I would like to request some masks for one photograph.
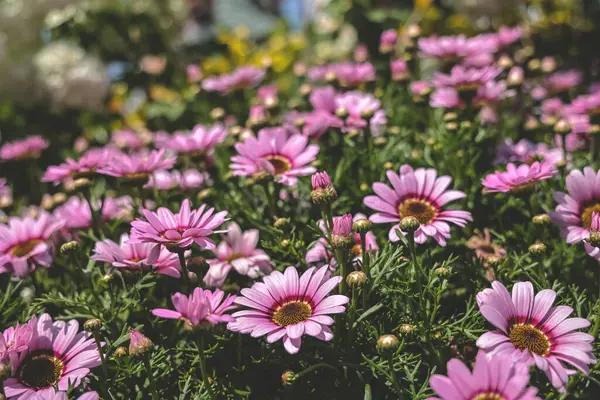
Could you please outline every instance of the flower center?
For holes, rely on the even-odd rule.
[[[491,256],[495,255],[495,248],[493,245],[487,244],[485,244],[480,246],[479,245],[478,250],[485,256]]]
[[[289,160],[283,156],[275,155],[272,155],[265,157],[265,160],[269,161],[273,167],[276,175],[282,174],[290,170],[292,166]]]
[[[530,182],[528,183],[512,187],[511,190],[511,192],[516,193],[521,193],[529,190],[535,187],[535,182]]]
[[[408,199],[401,203],[398,207],[398,211],[401,218],[412,216],[418,219],[420,224],[425,224],[429,223],[437,216],[437,212],[435,208],[428,202],[424,200],[416,199]]]
[[[517,324],[510,328],[509,339],[513,345],[521,350],[527,350],[540,356],[546,356],[550,351],[550,343],[546,335],[536,328],[527,324]]]
[[[596,212],[600,213],[600,203],[594,203],[596,204],[591,204],[584,207],[582,212],[581,215],[581,219],[583,223],[583,227],[589,229],[591,226],[593,213]]]
[[[133,183],[144,183],[148,180],[149,176],[149,174],[145,172],[141,172],[137,173],[133,173],[125,174],[124,177]]]
[[[51,350],[45,349],[41,349],[29,353],[20,365],[16,373],[17,379],[23,384],[36,390],[52,387],[57,384],[62,375],[64,364],[60,359],[56,358]]]
[[[30,240],[26,242],[20,243],[15,246],[11,248],[9,252],[14,256],[17,257],[24,257],[28,255],[38,244],[42,243],[42,241],[38,239],[33,239],[35,240]]]
[[[232,253],[232,254],[225,258],[225,259],[227,262],[231,262],[232,261],[240,258],[244,258],[245,256],[244,254],[238,253]]]
[[[302,322],[311,317],[312,313],[312,308],[308,303],[304,302],[297,301],[293,301],[285,304],[277,309],[274,313],[272,318],[273,322],[280,326],[284,327],[289,325],[293,325]]]
[[[360,243],[356,243],[351,249],[351,253],[355,256],[357,256],[357,257],[362,255],[362,247]]]
[[[472,400],[505,400],[505,399],[502,395],[495,393],[481,393],[483,394],[479,394],[472,398]]]

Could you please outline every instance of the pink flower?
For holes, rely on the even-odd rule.
[[[332,234],[339,236],[348,236],[352,234],[352,224],[353,222],[351,214],[345,214],[345,215],[338,217],[333,218],[333,225]]]
[[[595,246],[596,245],[591,244],[589,240],[585,240],[585,249],[588,255],[589,255],[598,261],[600,261],[600,248]],[[600,213],[596,212],[592,212],[592,220],[590,228],[590,234],[596,234],[600,233]]]
[[[41,180],[43,182],[52,182],[56,185],[69,180],[82,177],[90,177],[97,173],[100,169],[105,168],[109,163],[116,151],[114,149],[106,147],[107,148],[94,148],[89,150],[76,161],[68,157],[65,163],[55,166],[49,166]]]
[[[520,39],[522,35],[522,29],[519,27],[513,27],[501,26],[496,34],[496,39],[500,48],[509,46]]]
[[[263,124],[266,120],[267,116],[265,108],[263,105],[255,105],[250,107],[247,124],[250,126],[254,126]]]
[[[176,160],[176,156],[169,156],[165,155],[165,149],[151,151],[150,153],[142,152],[134,154],[115,153],[107,165],[97,172],[111,176],[139,180],[146,180],[154,171],[169,169],[173,167]]]
[[[582,79],[582,75],[580,71],[574,70],[569,70],[567,71],[560,71],[553,74],[546,78],[545,85],[548,90],[554,93],[558,93],[567,91],[576,86],[580,84]]]
[[[208,156],[212,155],[216,146],[224,141],[228,133],[227,129],[221,124],[215,124],[209,127],[202,125],[196,125],[191,132],[187,133],[180,132],[173,135],[159,136],[154,140],[157,147],[172,150],[180,154],[188,154],[192,156]]]
[[[229,295],[223,299],[225,293],[218,288],[213,292],[196,287],[189,297],[181,293],[177,293],[172,296],[172,302],[175,307],[176,311],[161,308],[153,309],[152,314],[160,318],[175,319],[183,320],[187,329],[192,329],[197,327],[203,329],[209,328],[220,323],[231,322],[235,321],[233,317],[225,312],[236,308],[233,304],[237,297]]]
[[[19,160],[31,158],[38,158],[43,150],[49,147],[49,143],[40,136],[31,136],[24,139],[6,143],[0,147],[0,160]]]
[[[390,64],[392,79],[396,81],[400,81],[408,79],[410,75],[407,64],[404,60],[398,59],[400,60],[391,60]]]
[[[249,308],[249,310],[238,311],[232,315],[237,321],[228,323],[229,330],[246,334],[250,333],[253,338],[267,335],[267,343],[273,343],[282,339],[287,353],[296,354],[301,348],[301,338],[305,334],[327,342],[333,338],[333,334],[329,327],[335,321],[327,314],[335,314],[345,312],[345,305],[349,300],[345,295],[328,295],[339,283],[343,278],[339,276],[328,279],[324,278],[327,271],[327,266],[317,269],[313,267],[309,269],[299,277],[296,268],[288,267],[283,275],[280,271],[273,271],[270,275],[263,278],[263,282],[256,283],[250,288],[241,289],[241,296],[236,298],[235,303]]]
[[[529,282],[518,282],[513,286],[512,297],[504,286],[499,281],[494,281],[491,289],[487,289],[477,294],[477,301],[482,315],[499,330],[485,333],[477,340],[477,346],[492,356],[503,354],[510,355],[515,360],[535,365],[545,372],[553,386],[561,391],[565,390],[569,375],[575,372],[564,367],[563,362],[569,363],[586,375],[589,371],[588,363],[595,364],[596,360],[592,352],[592,342],[594,338],[589,334],[574,331],[591,325],[585,318],[566,318],[574,311],[570,306],[552,306],[556,297],[556,291],[544,289],[534,296],[533,285]]]
[[[312,190],[323,189],[327,189],[333,187],[331,179],[326,171],[322,171],[324,172],[316,172],[311,178]]]
[[[148,188],[155,188],[159,190],[165,190],[178,189],[182,191],[199,188],[210,182],[210,175],[206,172],[201,172],[195,169],[188,169],[181,172],[176,170],[168,171],[156,171],[150,178],[148,183],[143,187]]]
[[[11,364],[11,360],[17,359],[19,353],[26,351],[32,336],[32,331],[30,325],[28,324],[21,325],[17,323],[14,327],[9,327],[0,334],[0,365]]]
[[[532,163],[535,161],[541,161],[556,164],[562,162],[562,151],[558,148],[551,148],[547,145],[543,143],[534,143],[524,138],[515,144],[511,139],[506,139],[497,149],[494,163],[519,162]]]
[[[249,135],[244,142],[235,144],[238,154],[232,157],[230,166],[235,176],[250,176],[258,173],[265,172],[275,177],[278,182],[288,186],[295,186],[297,182],[297,177],[311,174],[315,172],[315,168],[307,165],[316,159],[319,149],[319,145],[308,145],[308,138],[300,134],[291,134],[288,138],[288,134],[284,128],[265,128],[258,131],[258,139]]]
[[[11,205],[13,201],[12,195],[12,191],[11,187],[7,185],[7,180],[4,178],[0,178],[0,209],[7,207]]]
[[[336,101],[336,96],[338,95],[334,88],[330,86],[326,86],[324,87],[314,88],[310,95],[309,100],[314,109],[327,112],[331,114],[335,114],[337,108]]]
[[[132,244],[128,243],[129,237],[127,234],[122,234],[120,238],[120,243],[118,244],[108,239],[96,243],[91,259],[108,263],[117,268],[132,270],[146,270],[151,269],[156,273],[171,276],[176,278],[180,278],[180,265],[179,260],[176,254],[170,252],[164,248],[157,247],[149,243],[144,243]]]
[[[430,100],[430,106],[434,108],[446,108],[451,109],[464,107],[464,105],[460,98],[459,94],[455,89],[451,88],[439,88],[432,93]]]
[[[386,53],[391,51],[395,47],[398,37],[397,31],[394,29],[390,29],[382,32],[380,39],[379,49],[381,53]]]
[[[291,111],[285,114],[284,118],[287,124],[292,127],[301,126],[302,134],[308,137],[318,139],[330,129],[334,128],[339,129],[343,127],[343,122],[333,114],[323,110],[315,110],[311,112],[302,112]],[[300,121],[301,125],[297,125]]]
[[[184,250],[190,247],[195,243],[202,248],[211,250],[215,248],[215,243],[207,236],[217,233],[226,232],[222,230],[214,230],[226,221],[227,210],[213,215],[214,207],[205,212],[206,205],[202,205],[199,209],[191,211],[189,200],[185,199],[182,203],[179,213],[173,214],[168,208],[160,207],[156,213],[145,209],[141,210],[148,221],[137,219],[131,223],[132,229],[129,244],[146,243],[154,243],[156,247],[163,245],[175,252]]]
[[[392,184],[393,189],[383,183],[377,182],[372,185],[376,195],[365,197],[363,204],[379,212],[368,218],[374,223],[396,223],[389,231],[389,239],[394,242],[399,240],[396,232],[399,228],[399,223],[402,218],[409,216],[417,217],[421,225],[414,233],[415,243],[423,244],[429,235],[442,246],[446,246],[446,241],[450,236],[450,227],[448,222],[464,227],[468,221],[472,221],[471,213],[464,211],[442,209],[447,203],[466,197],[463,192],[452,190],[446,190],[451,182],[451,178],[447,176],[437,176],[437,172],[433,169],[420,168],[415,170],[409,165],[404,165],[400,168],[399,175],[392,171],[387,171],[387,176]]]
[[[512,163],[508,163],[506,167],[506,172],[496,171],[495,173],[487,175],[482,181],[483,186],[485,186],[487,192],[491,193],[498,192],[517,192],[534,186],[536,182],[555,176],[558,172],[553,163],[545,162],[540,163],[536,161],[530,165],[528,164],[522,164],[517,167]]]
[[[63,227],[68,230],[78,230],[90,228],[93,221],[91,211],[88,202],[75,196],[71,196],[65,203],[54,210],[54,216],[63,222]],[[114,219],[121,219],[125,220],[130,218],[133,207],[130,196],[123,196],[116,199],[112,198],[105,198],[103,204],[101,217],[102,221],[108,221]],[[100,210],[100,201],[93,205],[95,210]]]
[[[345,63],[337,64],[334,69],[334,73],[341,85],[346,86],[356,86],[362,83],[374,81],[376,76],[375,68],[372,64],[368,62],[362,63]]]
[[[25,399],[37,395],[43,398],[55,394],[55,386],[61,392],[66,392],[69,388],[81,385],[91,369],[101,364],[96,344],[90,333],[83,331],[79,331],[79,323],[75,320],[53,322],[49,314],[43,314],[39,319],[34,317],[28,322],[32,335],[26,349],[13,359],[13,370],[16,371],[15,376],[4,381],[4,392],[8,398],[20,398]]]
[[[431,92],[432,88],[430,83],[425,81],[414,81],[410,83],[410,89],[413,96],[418,97],[423,97],[429,95]]]
[[[9,218],[8,225],[0,225],[0,273],[11,273],[18,277],[24,277],[34,270],[37,264],[48,268],[52,262],[52,250],[50,240],[59,230],[63,225],[63,221],[54,217],[43,210],[37,218],[27,216],[23,218],[13,217]]]
[[[433,375],[430,379],[430,386],[440,397],[431,397],[427,400],[467,400],[482,399],[525,400],[541,400],[536,395],[537,389],[533,387],[527,387],[530,377],[528,368],[525,364],[517,363],[505,356],[488,357],[483,351],[479,351],[476,360],[472,373],[464,363],[457,359],[450,360],[447,364],[447,376],[439,375]]]
[[[145,147],[149,142],[148,138],[141,135],[130,129],[124,129],[122,130],[118,130],[113,132],[111,136],[111,143],[117,147],[122,149],[139,150]],[[151,135],[148,132],[146,136]]]
[[[491,38],[484,35],[480,35],[472,38],[467,38],[463,35],[447,36],[438,37],[434,36],[427,38],[420,38],[418,44],[420,51],[428,56],[441,58],[447,61],[456,61],[461,58],[472,56],[482,53],[494,53],[497,49],[497,43]]]
[[[476,91],[479,87],[483,86],[498,76],[503,71],[499,68],[494,66],[489,66],[482,68],[466,68],[460,65],[456,65],[451,70],[449,75],[438,73],[434,75],[433,83],[437,88],[448,87],[453,88],[459,92],[468,91]]]
[[[335,99],[337,109],[344,109],[349,113],[345,121],[345,131],[352,129],[358,129],[362,131],[369,124],[373,136],[379,136],[383,133],[383,129],[387,122],[385,110],[381,109],[381,105],[380,101],[370,94],[357,91],[351,91],[337,96]],[[365,113],[373,115],[368,123]]]
[[[265,71],[266,70],[250,66],[243,66],[238,68],[230,74],[224,74],[217,77],[212,77],[204,79],[202,83],[202,88],[207,91],[215,91],[226,94],[238,89],[245,89],[257,86],[265,77]]]
[[[201,68],[197,65],[193,64],[191,64],[186,67],[186,71],[187,77],[190,82],[199,82],[202,78],[202,72]]]
[[[277,99],[278,91],[278,87],[274,85],[265,85],[267,86],[262,86],[258,89],[257,94],[258,98],[260,99],[261,103],[265,105],[268,103]]]
[[[229,231],[226,238],[220,243],[214,251],[216,258],[206,260],[210,267],[204,278],[205,284],[210,287],[221,287],[230,271],[234,269],[238,274],[255,279],[271,272],[272,268],[270,258],[264,251],[257,249],[259,235],[258,230],[254,229],[242,232],[239,226],[235,223],[230,223],[228,227]]]
[[[486,227],[483,232],[483,233],[476,229],[475,231],[476,235],[473,236],[467,241],[466,246],[471,249],[475,250],[476,256],[483,261],[493,258],[503,258],[506,254],[506,250],[493,243],[490,232]]]
[[[150,352],[154,346],[152,341],[142,333],[135,329],[130,329],[130,335],[129,354],[134,357],[144,356]]]
[[[558,204],[554,212],[549,213],[552,221],[561,227],[561,237],[566,238],[567,242],[571,244],[581,241],[588,238],[592,222],[592,217],[594,212],[600,212],[600,186],[595,183],[600,181],[600,173],[595,172],[592,167],[587,167],[582,171],[576,169],[571,171],[566,179],[566,186],[568,193],[555,192],[553,197]]]

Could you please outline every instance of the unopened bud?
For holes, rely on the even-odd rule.
[[[335,113],[337,117],[342,118],[346,118],[349,114],[347,109],[343,107],[340,107],[336,109]]]
[[[242,131],[243,128],[241,126],[237,125],[231,127],[229,131],[230,134],[234,136],[239,135]]]
[[[54,194],[52,198],[54,208],[55,207],[64,204],[67,200],[68,198],[66,194],[61,192]]]
[[[372,224],[369,220],[365,218],[363,218],[356,220],[352,225],[352,229],[354,232],[361,233],[367,232],[370,228]]]
[[[285,218],[281,217],[283,218],[278,218],[274,223],[274,227],[280,229],[287,227],[290,223],[290,219],[289,218]]]
[[[557,64],[556,60],[552,57],[547,56],[542,59],[541,64],[541,68],[544,73],[550,73],[557,69]]]
[[[12,370],[11,365],[7,357],[6,362],[1,360],[0,361],[0,383],[1,383],[12,376]]]
[[[368,279],[367,276],[364,272],[360,271],[352,271],[346,278],[346,283],[351,287],[360,287],[364,285]]]
[[[559,134],[564,135],[568,134],[571,130],[571,126],[570,125],[566,120],[562,119],[561,118],[554,126],[554,131]]]
[[[414,331],[414,326],[411,324],[401,324],[398,328],[398,330],[401,334],[406,335],[412,334]]]
[[[528,117],[524,125],[525,130],[530,131],[536,130],[539,126],[539,124],[538,120],[534,117]]]
[[[103,327],[101,319],[93,318],[93,319],[89,319],[84,323],[83,327],[86,331],[93,332],[97,332]]]
[[[334,82],[337,78],[336,74],[334,72],[330,71],[325,74],[325,81],[330,83]]]
[[[279,105],[279,102],[277,98],[275,97],[267,97],[264,101],[264,105],[266,109],[271,110],[275,108]]]
[[[547,249],[545,244],[540,242],[530,245],[528,249],[531,254],[536,255],[540,255],[546,253]]]
[[[292,371],[288,370],[283,373],[281,377],[282,383],[285,386],[292,386],[296,378],[296,374]]]
[[[140,358],[145,356],[150,353],[153,347],[153,342],[143,334],[133,328],[130,332],[130,338],[129,353],[132,357],[136,358]]]
[[[219,107],[215,108],[210,111],[210,117],[214,120],[221,120],[223,119],[225,115],[225,111],[223,108]]]
[[[372,109],[366,109],[361,112],[361,117],[367,120],[369,120],[374,117],[375,111]]]
[[[312,91],[312,86],[306,82],[299,87],[299,93],[303,96],[305,97],[309,95]]]
[[[445,126],[448,131],[456,131],[458,128],[458,124],[455,122],[448,122],[450,123],[446,123]]]
[[[400,229],[404,232],[410,233],[414,232],[419,228],[420,224],[419,220],[416,217],[412,216],[409,216],[402,218],[399,225]]]
[[[458,117],[457,113],[453,112],[448,112],[443,115],[443,119],[446,123],[447,122],[455,121]]]
[[[48,211],[52,209],[54,206],[53,197],[49,194],[44,194],[41,201],[41,207],[46,210]]]
[[[289,240],[285,239],[281,241],[281,246],[285,248],[289,247],[291,243]]]
[[[446,277],[450,274],[450,270],[448,268],[442,267],[438,267],[440,268],[436,268],[434,272],[435,274],[436,275],[442,277]]]
[[[196,197],[200,201],[208,197],[213,193],[212,189],[208,188],[206,189],[204,189],[199,192],[198,193]]]
[[[303,118],[298,118],[294,121],[294,125],[298,128],[300,129],[303,128],[306,124],[306,120]]]
[[[527,68],[532,72],[536,72],[540,70],[541,66],[541,61],[538,59],[531,59],[527,64]]]
[[[506,69],[511,68],[513,65],[514,64],[512,60],[509,56],[505,55],[503,55],[499,58],[498,63],[498,64],[501,68]]]
[[[359,187],[360,190],[364,192],[368,190],[369,190],[369,185],[366,183],[361,183]]]
[[[549,215],[547,214],[540,214],[533,217],[532,218],[532,222],[537,225],[545,225],[549,224],[551,220]]]
[[[68,242],[63,244],[60,248],[61,255],[62,254],[68,254],[72,253],[78,249],[80,245],[79,246],[79,242],[75,241],[70,241]]]
[[[377,341],[377,347],[380,351],[391,352],[397,350],[400,345],[400,342],[396,336],[391,334],[387,334],[380,337]]]
[[[118,346],[113,353],[113,358],[120,358],[124,357],[128,354],[127,349],[127,348],[123,346]]]
[[[421,30],[419,26],[415,24],[411,24],[406,27],[406,34],[409,38],[414,39],[420,36],[421,34]]]
[[[85,178],[78,178],[73,181],[71,187],[73,191],[82,190],[90,187],[91,183],[89,179]]]
[[[388,161],[389,162],[385,162],[383,166],[386,169],[392,169],[393,167],[393,163]]]
[[[102,276],[101,281],[105,283],[107,283],[113,280],[114,276],[111,274],[106,274]]]
[[[197,274],[191,271],[189,271],[188,274],[188,279],[190,283],[191,284],[195,286],[197,284],[198,280]]]

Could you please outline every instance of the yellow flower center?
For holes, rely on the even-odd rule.
[[[273,322],[278,325],[283,327],[296,324],[306,320],[312,315],[312,308],[308,303],[299,301],[292,301],[294,302],[289,302],[277,308],[272,317]]]
[[[592,216],[594,212],[600,213],[600,203],[594,203],[596,204],[591,204],[584,207],[582,212],[581,213],[581,219],[583,223],[583,227],[589,229],[591,226],[592,220]]]
[[[64,365],[60,359],[56,358],[51,350],[43,349],[30,352],[22,362],[17,370],[16,375],[17,379],[23,384],[36,390],[53,387],[57,384],[63,373]]]
[[[479,394],[472,398],[472,400],[505,400],[505,399],[502,395],[495,393],[486,393],[482,394]]]
[[[527,350],[540,356],[545,356],[549,354],[550,350],[550,342],[547,336],[537,328],[527,324],[518,324],[511,327],[509,334],[509,339],[513,345],[521,350]]]
[[[38,244],[42,243],[42,241],[38,239],[33,239],[35,240],[30,240],[26,242],[20,243],[15,246],[11,248],[9,252],[14,256],[17,257],[24,257],[28,255]]]
[[[355,256],[357,257],[362,255],[362,248],[361,244],[356,243],[351,249],[351,253]]]
[[[246,255],[239,253],[233,253],[227,257],[226,258],[225,260],[228,262],[230,262],[237,259],[246,257],[244,256]]]
[[[436,208],[432,206],[429,202],[419,199],[409,199],[402,202],[398,207],[398,211],[400,215],[401,219],[405,217],[411,216],[417,218],[420,224],[426,224],[431,222],[437,215]]]
[[[266,157],[265,156],[265,160],[269,161],[273,167],[276,175],[282,174],[290,170],[292,166],[290,161],[286,158],[282,156],[276,155],[271,155]]]

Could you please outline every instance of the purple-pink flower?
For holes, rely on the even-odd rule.
[[[8,225],[0,225],[0,273],[11,273],[18,277],[24,277],[30,273],[39,265],[46,267],[50,266],[52,262],[52,248],[51,239],[60,229],[64,223],[62,220],[54,217],[43,210],[37,218],[27,216],[23,218],[13,217],[9,218]]]
[[[445,36],[440,37],[434,36],[426,38],[419,38],[418,45],[421,52],[428,56],[440,58],[445,61],[451,61],[455,62],[460,60],[461,58],[473,56],[483,53],[494,53],[497,49],[496,39],[482,35],[468,38],[463,35]]]
[[[433,375],[430,379],[430,385],[439,397],[431,397],[427,400],[541,400],[536,394],[538,390],[534,387],[528,387],[530,376],[527,365],[513,361],[510,357],[504,356],[488,357],[483,351],[479,350],[472,373],[464,363],[457,359],[450,360],[447,364],[447,376],[439,375]]]
[[[327,342],[333,338],[333,334],[329,326],[335,322],[329,315],[345,312],[344,305],[349,301],[348,297],[341,295],[328,295],[338,285],[343,278],[338,276],[327,279],[324,277],[329,269],[325,266],[318,269],[310,268],[299,277],[295,267],[288,267],[283,274],[278,271],[274,271],[269,275],[264,277],[262,282],[255,283],[251,288],[241,289],[241,296],[236,298],[235,303],[250,308],[232,314],[236,321],[228,324],[229,330],[246,334],[256,337],[267,335],[267,343],[273,343],[282,339],[287,353],[296,354],[300,349],[303,335],[308,335]]]
[[[357,129],[361,131],[366,127],[370,126],[372,136],[379,136],[383,133],[383,129],[387,122],[385,110],[381,109],[381,102],[371,94],[358,91],[352,91],[336,96],[335,100],[336,108],[345,110],[348,114],[344,121],[345,126],[344,131],[348,131],[352,129]],[[370,114],[370,118],[365,117]]]
[[[391,72],[392,80],[399,81],[403,81],[409,78],[410,75],[406,61],[400,59],[397,60],[392,60],[390,63],[390,68]]]
[[[172,150],[180,154],[187,154],[193,156],[212,156],[215,146],[223,142],[228,134],[227,129],[222,124],[218,123],[208,127],[201,125],[195,125],[191,132],[178,132],[171,136],[157,136],[155,139],[155,144],[158,148],[162,148]]]
[[[140,243],[154,243],[156,247],[165,246],[174,252],[179,252],[189,248],[195,243],[203,249],[215,249],[215,244],[209,236],[216,233],[226,232],[223,230],[215,230],[226,221],[227,210],[214,214],[214,207],[205,211],[206,205],[202,205],[199,209],[190,210],[190,201],[186,198],[181,205],[180,211],[175,214],[165,207],[161,207],[155,212],[144,209],[143,214],[147,221],[137,219],[131,223],[132,227],[129,243],[133,244]]]
[[[42,151],[49,147],[49,143],[40,136],[31,136],[24,139],[6,143],[0,147],[0,159],[5,161],[10,160],[19,160],[39,157]]]
[[[550,148],[546,143],[534,143],[524,138],[515,144],[511,139],[507,139],[496,149],[496,156],[494,163],[518,162],[531,163],[537,161],[541,161],[551,163],[555,165],[563,161],[562,152],[560,148]]]
[[[91,228],[93,221],[92,213],[88,202],[72,195],[63,205],[56,208],[53,213],[55,217],[63,222],[63,228],[70,230],[77,230]],[[94,202],[94,209],[99,212],[101,207],[101,220],[106,221],[117,219],[129,220],[133,209],[132,200],[130,196],[123,196],[115,199],[108,197],[103,200],[102,207],[99,201]]]
[[[178,189],[181,191],[200,188],[210,182],[210,175],[206,172],[201,172],[195,169],[189,169],[182,171],[174,170],[168,171],[164,170],[158,171],[151,175],[149,181],[144,187],[147,188],[154,188],[160,190],[167,190]]]
[[[397,235],[400,220],[405,217],[412,216],[419,220],[420,226],[414,233],[415,242],[421,244],[430,236],[442,246],[446,246],[446,241],[450,236],[450,228],[449,223],[464,227],[468,221],[472,221],[471,213],[465,211],[444,209],[448,203],[466,196],[463,192],[447,189],[452,180],[449,176],[437,176],[436,170],[420,168],[415,170],[409,165],[403,165],[398,174],[392,171],[387,171],[387,176],[393,187],[380,182],[373,183],[373,189],[376,195],[365,197],[363,204],[379,212],[368,218],[374,223],[392,223],[396,224],[389,231],[389,239],[394,242],[400,240]]]
[[[563,364],[570,364],[586,375],[589,371],[589,364],[596,364],[596,359],[592,353],[593,336],[576,330],[590,326],[590,322],[583,318],[567,318],[574,310],[567,306],[553,306],[557,293],[549,289],[542,290],[535,295],[533,285],[529,282],[519,282],[514,284],[511,295],[501,282],[493,281],[491,289],[487,289],[477,294],[477,301],[482,315],[499,330],[485,333],[477,340],[477,346],[492,356],[504,354],[511,356],[513,360],[535,365],[545,372],[553,386],[561,391],[565,390],[570,375],[576,373]]]
[[[150,175],[156,171],[169,169],[173,167],[176,160],[176,156],[166,155],[164,149],[149,152],[141,152],[133,154],[115,153],[111,158],[109,163],[104,167],[98,170],[98,172],[106,175],[125,178],[135,180],[147,180]]]
[[[275,177],[278,182],[288,186],[295,186],[297,182],[297,177],[313,174],[317,170],[308,164],[315,160],[319,150],[319,145],[308,144],[308,138],[300,134],[293,134],[289,136],[285,128],[265,128],[258,131],[258,138],[249,135],[244,142],[235,144],[238,154],[232,157],[230,166],[235,176],[250,176],[260,173],[267,173]]]
[[[7,180],[4,178],[0,178],[0,209],[10,206],[13,202],[12,191],[11,187],[7,185]]]
[[[65,182],[77,178],[86,177],[90,177],[97,173],[100,169],[105,168],[109,163],[116,152],[113,148],[107,147],[103,148],[94,148],[89,150],[76,161],[68,157],[65,163],[55,166],[49,166],[46,171],[41,180],[43,182],[51,182],[57,185],[62,182]]]
[[[490,193],[499,192],[518,192],[532,187],[538,182],[550,178],[559,172],[551,162],[544,162],[541,163],[536,161],[530,165],[528,164],[522,164],[518,166],[512,163],[508,163],[506,167],[506,171],[497,171],[488,175],[481,181],[486,191]]]
[[[459,92],[475,92],[479,87],[483,86],[497,77],[502,71],[499,67],[492,66],[488,66],[481,68],[466,68],[460,65],[456,65],[451,69],[450,74],[436,73],[433,80],[433,84],[439,88],[448,87],[453,88]]]
[[[160,318],[177,319],[184,321],[184,325],[188,330],[197,329],[206,329],[218,324],[235,321],[231,315],[225,313],[237,307],[233,304],[236,299],[236,296],[227,295],[226,298],[224,292],[217,288],[214,292],[196,287],[189,297],[181,293],[177,293],[172,296],[172,303],[177,311],[161,308],[153,309],[152,314]]]
[[[114,131],[111,136],[111,144],[119,148],[123,149],[136,150],[140,150],[150,143],[151,139],[151,133],[139,134],[134,131],[130,129],[123,129]]]
[[[231,73],[220,75],[216,77],[205,78],[202,82],[202,88],[207,91],[215,91],[226,94],[238,89],[245,89],[257,86],[264,78],[266,73],[264,69],[251,66],[241,66]]]
[[[204,278],[205,284],[210,287],[221,287],[229,273],[234,270],[239,274],[254,279],[269,273],[272,271],[272,266],[269,256],[263,251],[257,248],[259,236],[258,230],[254,229],[246,231],[242,231],[237,223],[230,223],[228,227],[229,231],[223,241],[218,245],[214,251],[216,258],[205,260],[209,265],[209,269]]]
[[[576,86],[580,84],[582,79],[582,75],[580,71],[574,70],[568,70],[566,71],[560,71],[553,74],[546,78],[545,85],[548,90],[553,93],[559,93],[567,91]]]
[[[164,248],[158,247],[150,243],[140,243],[134,244],[128,243],[129,237],[127,234],[122,234],[118,244],[109,239],[104,240],[96,243],[91,259],[108,263],[116,268],[131,270],[148,270],[152,269],[155,273],[171,276],[176,278],[180,278],[180,264],[177,255]]]
[[[396,44],[398,37],[398,32],[394,29],[390,29],[382,32],[380,38],[379,51],[382,53],[387,53],[393,50]]]

